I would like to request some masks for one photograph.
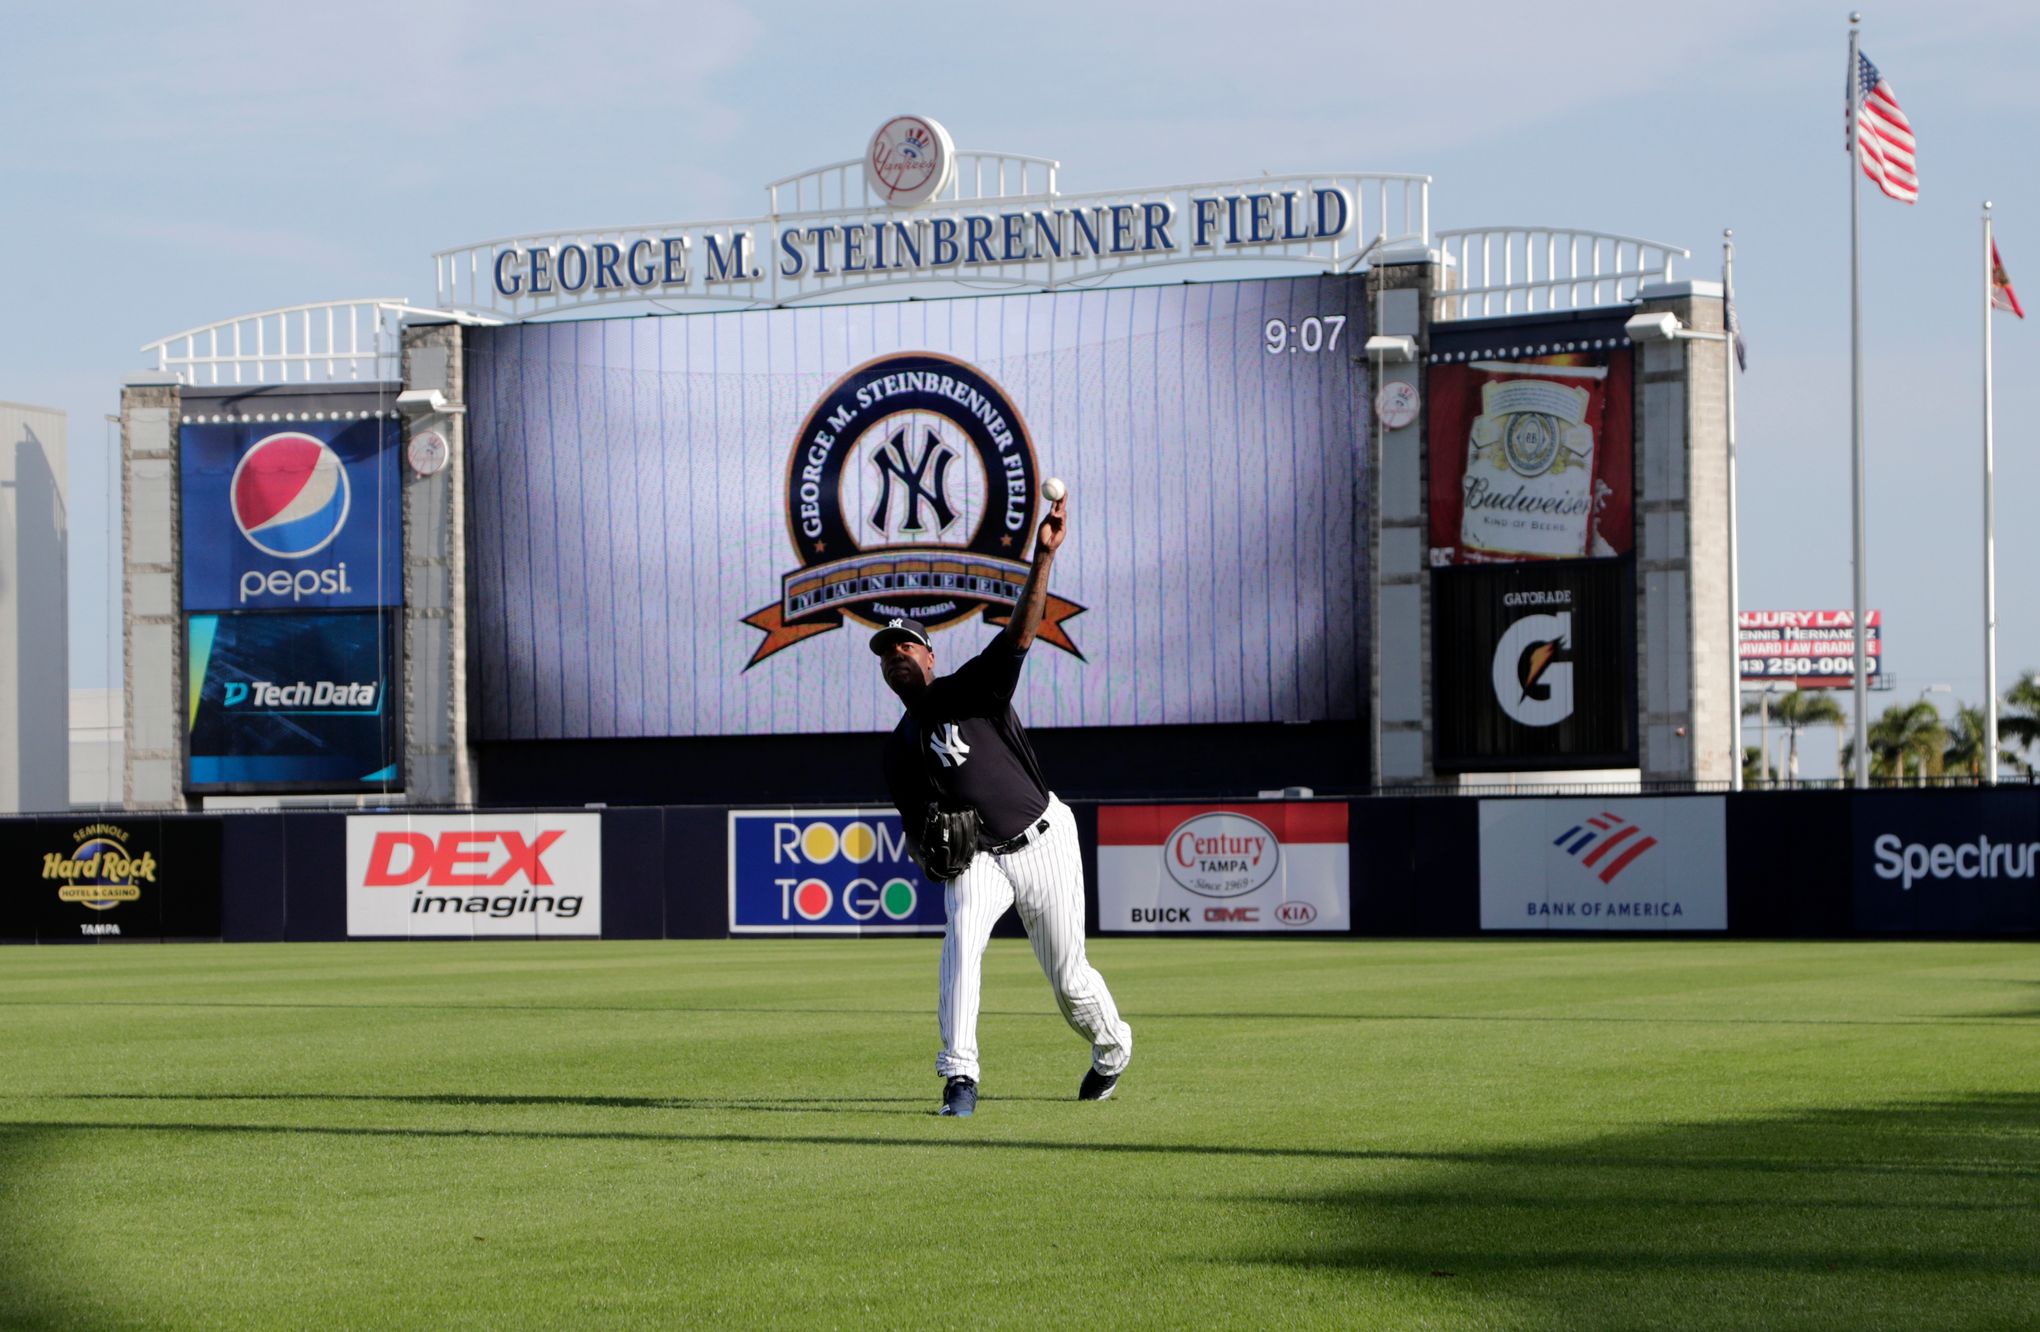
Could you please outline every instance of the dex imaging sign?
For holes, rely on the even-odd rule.
[[[1718,931],[1727,929],[1724,801],[1716,797],[1670,798],[1613,798],[1594,800],[1485,800],[1480,805],[1481,929],[1488,930]]]
[[[601,930],[601,818],[596,813],[492,816],[351,816],[346,827],[348,936],[352,937],[599,937]]]

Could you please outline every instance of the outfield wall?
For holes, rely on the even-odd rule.
[[[2040,786],[1989,790],[1753,792],[1730,795],[1376,799],[1168,804],[1072,802],[1085,852],[1088,923],[1093,932],[1404,937],[1598,933],[1744,937],[2031,936],[2040,932]],[[741,934],[940,934],[943,909],[904,854],[896,817],[875,808],[672,806],[446,814],[289,812],[209,816],[116,815],[0,820],[0,942],[104,942],[144,940],[319,941],[353,938],[496,937],[702,938]]]

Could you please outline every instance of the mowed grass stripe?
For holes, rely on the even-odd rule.
[[[1098,1106],[1071,1100],[1084,1062],[1022,943],[996,940],[987,961],[985,1101],[972,1121],[934,1119],[934,939],[629,944],[298,945],[19,949],[0,954],[8,1056],[0,1065],[0,1322],[12,1327],[892,1325],[951,1317],[995,1325],[1612,1326],[2019,1326],[2040,1322],[2040,960],[2023,945],[1564,941],[1096,941],[1092,951],[1137,1027],[1137,1058],[1118,1098]]]

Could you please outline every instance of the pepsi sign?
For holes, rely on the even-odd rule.
[[[292,610],[401,605],[400,427],[395,419],[366,416],[351,420],[193,422],[181,428],[181,501],[184,607],[191,611]]]
[[[829,810],[732,811],[728,817],[730,929],[732,933],[942,934],[947,922],[943,885],[930,882],[909,856],[900,819],[892,810]]]

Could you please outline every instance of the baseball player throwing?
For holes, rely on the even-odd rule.
[[[980,654],[947,676],[936,676],[934,651],[925,632],[913,621],[895,619],[870,639],[886,680],[907,711],[885,744],[884,767],[889,790],[925,871],[945,882],[948,927],[941,957],[938,1073],[946,1079],[941,1115],[969,1116],[975,1109],[980,1071],[977,1029],[981,992],[981,961],[995,921],[1015,905],[1068,1025],[1092,1044],[1091,1065],[1078,1090],[1080,1100],[1102,1100],[1111,1095],[1132,1054],[1132,1035],[1101,976],[1085,959],[1083,872],[1073,814],[1049,789],[1010,700],[1043,613],[1050,568],[1067,531],[1066,503],[1058,496],[1038,530],[1031,569],[1009,624]],[[934,844],[944,837],[964,843],[946,862]]]

